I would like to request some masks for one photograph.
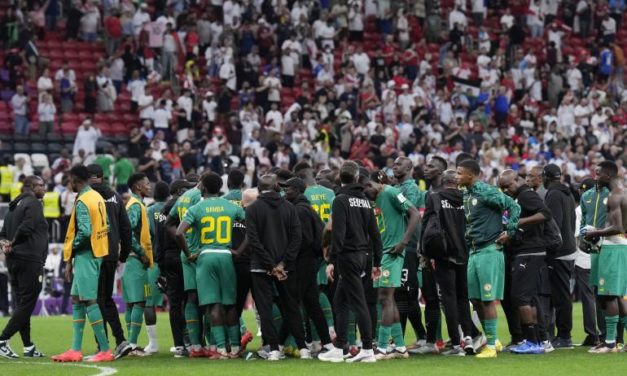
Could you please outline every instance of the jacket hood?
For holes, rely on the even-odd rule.
[[[348,184],[340,187],[338,190],[337,194],[344,194],[352,196],[357,197],[365,198],[364,190],[364,186],[360,184],[356,183],[352,183],[354,184]]]
[[[101,183],[98,184],[94,184],[90,186],[93,189],[101,195],[105,200],[111,198],[115,193],[107,184]]]
[[[297,205],[302,204],[308,205],[310,204],[306,197],[302,194],[299,194],[294,200],[290,201],[293,205]]]
[[[556,190],[560,191],[566,195],[569,196],[571,195],[571,191],[569,187],[560,182],[553,182],[548,185],[547,190]]]
[[[437,192],[440,196],[441,198],[446,200],[450,202],[462,202],[463,200],[463,194],[460,190],[451,188],[446,188]]]
[[[286,202],[286,200],[277,192],[270,192],[266,193],[263,193],[257,198],[274,208],[276,208]]]
[[[35,196],[31,193],[22,193],[9,203],[9,209],[10,211],[14,211],[22,200],[30,197],[34,198]]]

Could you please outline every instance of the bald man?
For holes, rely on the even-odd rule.
[[[508,325],[522,329],[520,345],[510,347],[511,352],[521,354],[542,354],[546,351],[541,341],[544,334],[539,331],[537,309],[539,301],[539,287],[542,283],[541,273],[546,267],[545,261],[546,249],[543,239],[544,231],[544,224],[552,218],[551,213],[537,193],[527,185],[523,179],[513,170],[504,170],[499,177],[498,184],[502,191],[517,201],[521,208],[518,232],[505,247],[506,257],[506,299],[503,300],[504,306],[510,306],[508,310],[516,310],[519,315],[508,315]],[[504,303],[509,300],[508,304]]]

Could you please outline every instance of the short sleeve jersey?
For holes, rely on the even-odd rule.
[[[395,246],[402,241],[406,228],[406,222],[405,218],[408,214],[409,209],[415,206],[403,195],[399,189],[385,184],[383,191],[379,193],[376,199],[374,208],[378,226],[381,236],[384,252]]]
[[[305,190],[304,194],[314,210],[319,216],[324,223],[328,222],[331,216],[331,211],[332,203],[335,197],[334,191],[323,186],[315,185],[309,187]]]
[[[242,208],[223,198],[219,197],[212,197],[205,199],[188,209],[185,214],[183,221],[189,224],[198,235],[199,246],[198,250],[213,249],[230,249],[232,242],[232,231],[234,222],[244,220],[246,214]]]
[[[186,212],[193,206],[202,200],[202,194],[198,188],[192,188],[179,197],[170,211],[169,216],[170,217],[178,219],[179,221],[183,221]],[[185,236],[188,248],[189,248],[190,252],[194,253],[198,252],[199,243],[197,231],[192,227],[190,227]]]

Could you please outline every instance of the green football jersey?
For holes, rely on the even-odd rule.
[[[202,200],[202,195],[199,189],[195,187],[187,191],[179,197],[169,213],[169,217],[177,218],[182,222],[188,209]],[[190,252],[195,253],[198,251],[199,244],[198,233],[191,227],[186,234],[186,241]]]
[[[189,224],[199,236],[199,250],[208,249],[230,249],[232,241],[232,230],[234,221],[242,221],[245,217],[245,212],[241,207],[221,197],[211,197],[205,199],[188,209],[185,214],[183,221]]]
[[[334,192],[330,189],[319,185],[315,185],[306,188],[304,194],[310,203],[312,207],[318,214],[323,222],[326,223],[330,220],[331,212],[332,203],[335,197]]]
[[[241,206],[242,194],[241,190],[237,189],[232,189],[234,190],[231,190],[223,196],[222,197],[236,205]]]
[[[406,222],[405,218],[408,214],[409,209],[415,206],[403,195],[399,189],[385,184],[383,191],[379,193],[376,199],[374,209],[380,233],[384,251],[388,250],[395,246],[402,241],[406,228]]]

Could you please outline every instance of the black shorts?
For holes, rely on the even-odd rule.
[[[535,304],[538,296],[542,290],[542,269],[546,269],[545,256],[514,256],[511,260],[510,268],[511,272],[511,287],[510,291],[512,304],[516,307],[531,305]]]

